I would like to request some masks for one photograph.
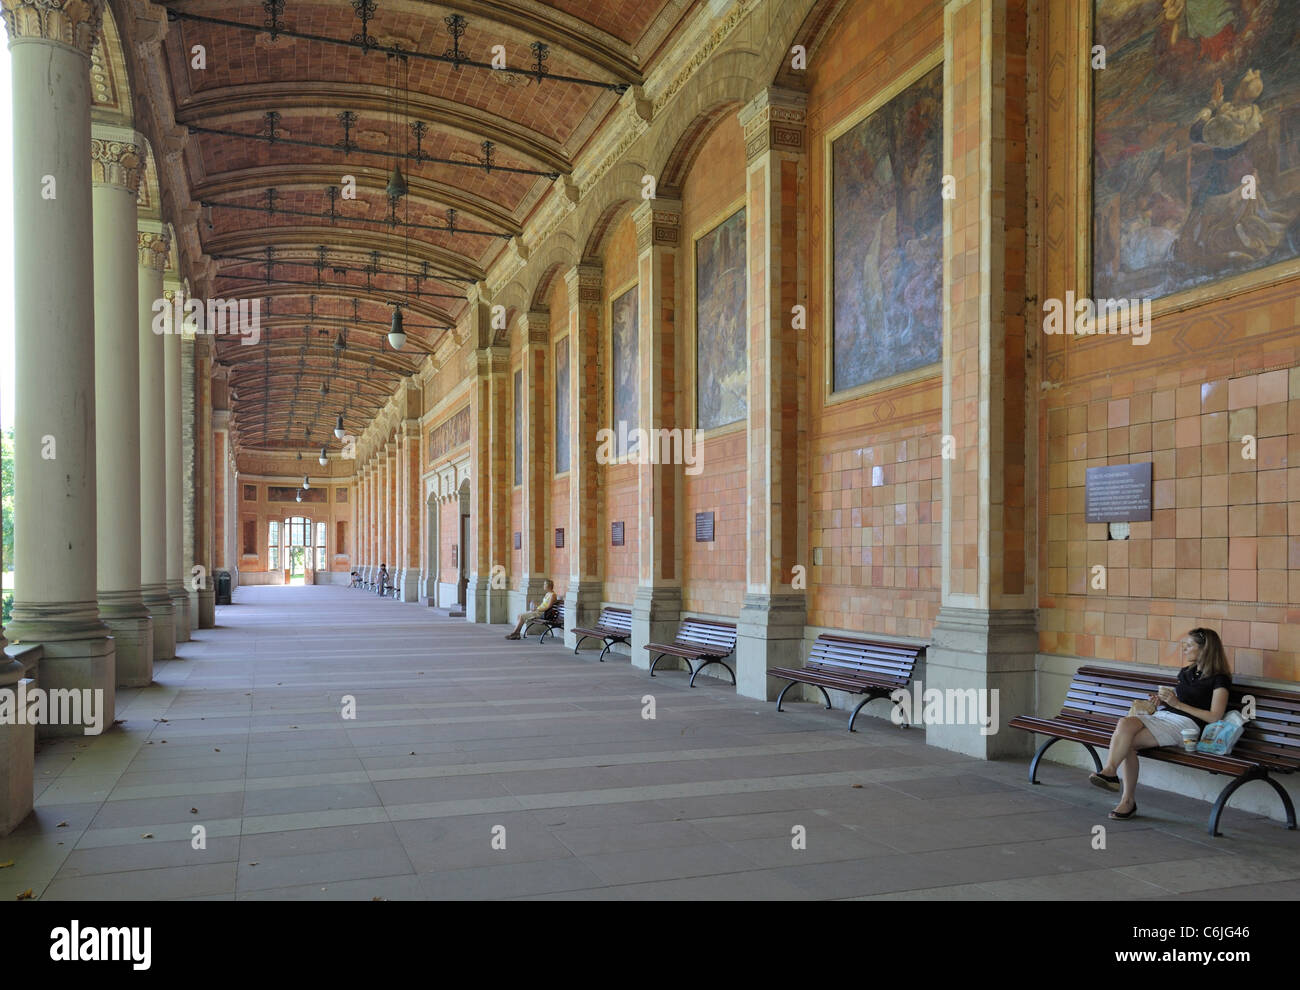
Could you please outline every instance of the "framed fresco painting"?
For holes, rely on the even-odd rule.
[[[569,339],[566,335],[554,344],[555,419],[555,474],[560,475],[569,472],[571,464],[570,423],[570,368]]]
[[[614,433],[614,460],[619,461],[638,450],[638,436],[634,432],[639,426],[639,284],[633,283],[612,296],[609,303],[611,399],[609,427]],[[620,423],[627,424],[620,430]]]
[[[696,428],[705,433],[746,421],[748,392],[746,209],[733,205],[720,219],[711,219],[705,231],[694,238],[694,295]]]
[[[824,136],[824,205],[828,217],[824,259],[825,311],[828,325],[825,344],[826,401],[841,401],[940,374],[943,348],[943,254],[944,232],[942,189],[944,104],[942,54],[938,48],[832,129]]]
[[[1091,16],[1089,60],[1091,103],[1083,102],[1083,120],[1091,122],[1090,187],[1082,191],[1092,211],[1084,230],[1092,242],[1079,256],[1092,261],[1082,280],[1094,298],[1152,298],[1156,312],[1171,312],[1300,273],[1300,60],[1293,55],[1300,38],[1300,8],[1282,0],[1084,0],[1085,19]]]

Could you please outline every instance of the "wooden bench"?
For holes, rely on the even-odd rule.
[[[693,687],[699,672],[711,664],[719,664],[729,671],[734,686],[736,682],[735,671],[723,661],[734,652],[737,632],[734,624],[692,618],[688,618],[681,621],[675,640],[672,644],[648,644],[643,648],[657,654],[650,667],[650,676],[654,677],[657,664],[664,656],[672,656],[685,660],[691,671],[689,686]],[[692,661],[702,661],[697,668]]]
[[[563,630],[565,622],[565,603],[561,598],[540,617],[530,620],[522,631],[525,638],[533,626],[540,623],[545,626],[539,637],[539,645],[545,642],[546,638],[553,635],[556,629]]]
[[[1208,833],[1219,837],[1218,824],[1231,794],[1252,780],[1262,780],[1274,789],[1284,805],[1287,829],[1296,829],[1295,807],[1285,788],[1270,775],[1292,773],[1300,769],[1300,693],[1235,685],[1230,689],[1229,710],[1240,710],[1247,695],[1255,700],[1255,717],[1247,722],[1245,731],[1230,755],[1220,757],[1169,746],[1138,751],[1140,758],[1152,759],[1232,777],[1215,800],[1209,815]],[[1061,711],[1055,718],[1021,715],[1008,722],[1011,727],[1048,736],[1035,754],[1029,768],[1029,782],[1037,784],[1037,770],[1045,752],[1062,739],[1081,743],[1092,757],[1097,772],[1103,765],[1094,747],[1107,747],[1118,720],[1127,714],[1132,701],[1156,693],[1161,686],[1175,686],[1176,677],[1097,667],[1081,667],[1074,675]]]
[[[584,638],[597,638],[604,640],[604,647],[598,660],[602,663],[613,645],[617,643],[629,644],[631,635],[631,612],[627,609],[611,607],[602,610],[596,623],[591,627],[573,629],[578,638],[574,648],[575,656]]]
[[[797,683],[813,685],[821,691],[828,710],[832,708],[827,688],[865,696],[852,712],[848,725],[849,732],[853,732],[856,718],[861,709],[872,700],[890,697],[897,689],[909,687],[916,662],[925,652],[925,646],[909,646],[821,634],[814,643],[807,661],[802,668],[771,668],[768,676],[789,680],[776,700],[779,713],[786,692]]]

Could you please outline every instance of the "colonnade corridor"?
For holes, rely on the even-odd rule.
[[[48,899],[695,898],[1159,898],[1208,892],[1231,898],[1294,898],[1300,894],[1300,865],[1292,834],[1271,821],[1234,810],[1231,843],[1204,834],[1204,804],[1163,791],[1144,793],[1142,819],[1110,823],[1105,857],[1090,847],[1089,832],[1114,803],[1073,768],[1049,767],[1043,787],[1026,783],[1023,761],[981,761],[925,744],[924,731],[865,717],[851,736],[841,713],[802,703],[782,714],[705,676],[693,690],[679,671],[650,678],[617,655],[604,664],[555,643],[506,642],[500,628],[447,619],[434,609],[382,600],[364,591],[321,587],[241,587],[215,621],[156,667],[153,685],[118,693],[118,725],[97,736],[42,740],[36,761],[36,812],[0,844],[0,895]],[[355,698],[355,719],[343,718],[347,697]],[[193,848],[201,825],[206,848]]]

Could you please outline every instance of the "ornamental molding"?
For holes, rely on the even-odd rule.
[[[137,241],[140,267],[161,273],[166,270],[170,247],[170,236],[164,231],[159,232],[137,231]]]
[[[681,201],[655,198],[655,200],[646,201],[635,208],[632,214],[635,226],[638,251],[643,252],[653,247],[676,248],[680,244]]]
[[[101,25],[104,7],[103,0],[0,0],[0,14],[4,20],[10,42],[21,39],[40,40],[62,44],[75,49],[89,58]]]
[[[598,304],[602,302],[603,290],[603,268],[596,264],[580,264],[566,271],[564,275],[569,299],[571,304],[575,301],[580,304]]]
[[[90,144],[91,156],[91,183],[121,188],[138,197],[143,171],[143,147],[134,141],[104,136],[92,136]]]

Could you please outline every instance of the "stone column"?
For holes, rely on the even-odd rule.
[[[570,433],[571,441],[569,521],[565,539],[569,546],[570,582],[566,597],[566,645],[573,648],[577,639],[571,631],[576,626],[591,626],[597,618],[604,598],[601,571],[600,536],[603,531],[603,517],[596,465],[596,434],[601,413],[602,377],[600,355],[603,344],[603,270],[599,264],[583,263],[565,272],[569,315],[570,381]],[[587,639],[586,646],[599,649],[600,644]]]
[[[206,629],[215,627],[215,481],[213,437],[212,378],[212,344],[209,338],[195,338],[197,407],[196,428],[197,463],[196,564],[202,568],[198,592],[198,628]]]
[[[925,689],[987,691],[990,712],[996,697],[1000,722],[1013,713],[1033,710],[1037,643],[1033,572],[1033,471],[1028,469],[1025,373],[1025,267],[1027,196],[1025,168],[1025,17],[1021,4],[1005,0],[969,0],[947,4],[944,20],[944,173],[955,177],[955,199],[945,201],[943,431],[954,440],[955,458],[943,460],[942,598],[926,662]],[[972,723],[927,725],[927,743],[984,758],[1027,754],[1032,743],[1030,734]]]
[[[111,726],[115,708],[115,644],[97,611],[97,580],[94,284],[93,245],[88,233],[92,215],[89,55],[102,12],[99,0],[57,7],[49,3],[2,0],[12,59],[15,263],[16,377],[31,386],[18,390],[15,419],[15,496],[23,519],[15,550],[17,593],[9,634],[12,641],[44,644],[40,675],[41,688],[102,690],[104,723]],[[82,734],[82,726],[43,727],[42,734]]]
[[[355,470],[355,483],[352,495],[353,535],[351,561],[351,570],[357,571],[359,577],[364,577],[366,561],[364,536],[365,516],[365,468],[358,460]]]
[[[385,446],[386,470],[386,534],[385,558],[389,564],[390,582],[395,583],[398,579],[402,565],[400,560],[401,524],[400,499],[401,490],[400,481],[399,442],[396,432]]]
[[[181,335],[173,332],[163,337],[165,437],[166,559],[167,589],[173,604],[174,635],[177,643],[190,641],[189,595],[184,583],[182,466]]]
[[[365,470],[365,521],[364,525],[365,555],[365,574],[367,581],[373,581],[378,566],[376,540],[376,472],[373,458],[368,458]]]
[[[401,586],[401,601],[406,602],[418,602],[420,595],[420,487],[420,429],[418,417],[419,406],[422,401],[422,392],[418,388],[408,391],[408,416],[402,429],[401,439],[404,467],[402,489],[405,501],[404,520],[404,569]],[[416,417],[409,417],[412,412],[416,413]]]
[[[633,212],[638,244],[638,366],[639,394],[637,427],[644,431],[642,442],[654,448],[658,429],[675,430],[682,424],[676,341],[677,285],[677,256],[680,232],[681,202],[658,198],[644,202]],[[637,466],[639,500],[638,585],[632,611],[631,663],[648,669],[651,658],[644,645],[651,642],[671,642],[680,620],[682,602],[680,566],[683,551],[680,518],[684,487],[681,455],[686,452],[685,439],[675,453],[660,448],[652,460],[663,460],[663,453],[670,453],[667,463],[642,463]],[[697,455],[700,447],[692,443],[692,451]]]
[[[234,562],[229,558],[227,533],[229,525],[228,485],[229,475],[228,465],[230,434],[229,426],[230,412],[228,408],[213,408],[213,439],[214,565],[218,571],[224,570],[232,574],[232,592]],[[221,368],[215,368],[216,376],[220,378]]]
[[[152,682],[154,638],[152,617],[143,602],[141,585],[140,444],[138,289],[136,271],[136,200],[143,163],[142,149],[132,130],[96,124],[92,127],[93,231],[95,266],[95,400],[97,487],[103,496],[96,499],[97,533],[97,581],[100,615],[115,639],[117,684],[126,687],[142,687]]]
[[[522,321],[523,359],[521,386],[523,406],[522,452],[523,468],[521,554],[521,573],[518,578],[523,603],[540,600],[543,594],[542,581],[548,576],[551,491],[551,480],[554,471],[548,429],[548,388],[546,374],[550,319],[547,312],[531,311]]]
[[[187,639],[195,626],[198,614],[198,583],[195,579],[194,566],[196,562],[195,545],[197,515],[197,473],[195,420],[197,408],[195,346],[193,335],[183,335],[181,339],[182,447],[182,503],[183,507],[182,538],[183,548],[182,581],[187,597]]]
[[[793,329],[793,307],[807,304],[805,260],[808,254],[803,220],[807,185],[805,95],[768,87],[739,112],[747,150],[746,211],[748,298],[747,340],[749,369],[747,402],[748,494],[746,537],[746,593],[737,624],[737,693],[768,701],[776,696],[766,671],[775,666],[800,666],[806,613],[804,590],[793,585],[794,566],[809,563],[802,554],[807,526],[800,513],[799,445],[801,400],[808,390],[800,369],[807,366],[806,331]]]
[[[174,658],[176,641],[173,603],[167,584],[167,516],[164,336],[153,332],[156,302],[165,304],[163,277],[169,250],[169,235],[156,223],[142,221],[139,235],[138,310],[140,369],[139,381],[140,421],[141,580],[145,603],[153,616],[154,656],[155,660]]]
[[[466,616],[468,622],[508,623],[508,591],[503,573],[498,570],[495,582],[492,573],[497,566],[506,567],[509,558],[505,533],[509,518],[509,487],[501,493],[507,461],[509,427],[505,417],[505,391],[510,357],[506,348],[494,345],[488,304],[476,287],[470,297],[471,337],[479,344],[470,358],[475,387],[471,400],[471,529],[470,546],[462,550],[469,553]]]

